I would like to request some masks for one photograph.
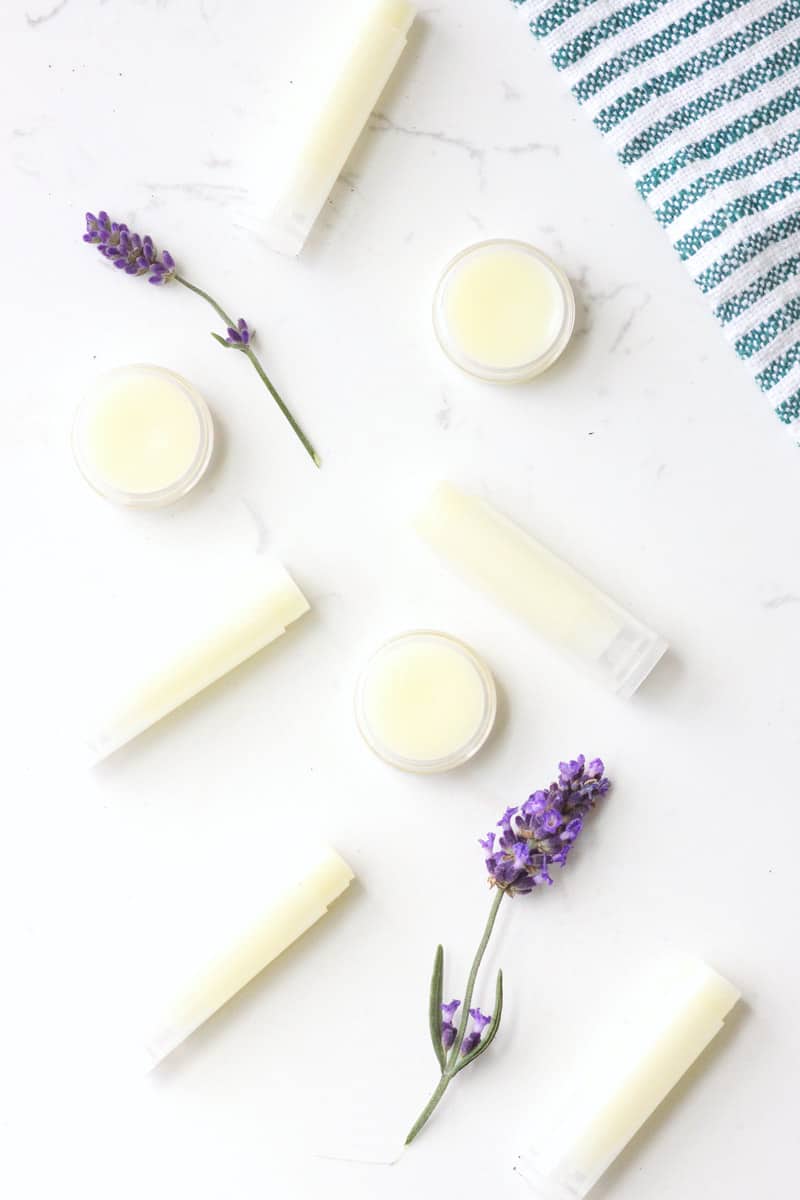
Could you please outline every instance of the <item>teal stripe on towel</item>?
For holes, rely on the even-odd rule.
[[[736,341],[734,347],[739,355],[745,359],[765,348],[781,333],[792,326],[800,316],[800,297],[795,297],[784,306]]]
[[[697,276],[695,281],[704,293],[711,292],[733,273],[755,260],[772,246],[800,233],[800,212],[796,212],[764,229],[760,229],[746,237],[731,249],[727,251],[713,264]]]
[[[780,420],[786,424],[790,424],[800,419],[800,390],[799,390],[786,400],[782,401],[775,409],[776,414]]]
[[[772,12],[691,57],[679,65],[638,85],[597,114],[593,121],[602,132],[608,132],[640,108],[657,98],[665,95],[729,61],[790,22],[800,17],[800,0],[789,0]],[[585,100],[589,93],[583,94],[584,79],[572,89],[578,99]]]
[[[553,4],[530,22],[531,32],[539,39],[546,37],[584,8],[594,4],[597,0],[560,0],[560,2]],[[518,3],[525,0],[513,0]]]
[[[697,98],[666,118],[656,122],[632,140],[617,155],[625,165],[631,165],[665,139],[676,132],[689,126],[704,116],[735,100],[755,91],[766,83],[778,78],[797,65],[800,54],[800,38],[795,40],[733,79]]]
[[[535,38],[543,40],[554,65],[566,75],[577,102],[592,107],[595,127],[611,140],[617,156],[709,302],[727,338],[778,416],[800,446],[800,0],[518,0],[514,0]],[[591,198],[591,180],[581,180],[579,164],[576,182]]]
[[[724,168],[720,168],[700,178],[668,199],[654,211],[656,218],[662,226],[666,227],[702,197],[729,183],[740,181],[758,173],[766,167],[791,156],[800,148],[800,130],[795,130],[774,143]]]
[[[625,5],[585,31],[553,53],[550,58],[557,69],[562,70],[575,63],[608,38],[627,30],[649,15],[673,0],[635,0],[635,2]]]
[[[755,303],[777,287],[791,279],[800,271],[800,254],[796,254],[783,261],[776,264],[735,296],[719,304],[714,311],[721,323],[726,324],[740,315]]]
[[[748,216],[752,216],[766,211],[776,203],[797,191],[800,186],[800,172],[796,172],[755,192],[738,198],[722,207],[675,242],[675,247],[682,259],[686,260],[690,258],[709,242],[717,238],[730,226]]]
[[[718,20],[729,12],[747,4],[751,0],[707,0],[699,7],[645,40],[626,49],[604,63],[586,76],[571,89],[578,100],[583,102],[628,71],[655,58]]]
[[[755,378],[762,390],[767,391],[775,387],[800,361],[800,341],[793,344],[786,352],[771,362],[767,368],[757,374]]]
[[[757,107],[747,114],[721,127],[699,141],[687,145],[663,162],[650,170],[636,182],[636,188],[644,199],[655,189],[680,170],[692,164],[709,160],[726,148],[779,120],[800,107],[800,85],[778,96],[765,105]]]

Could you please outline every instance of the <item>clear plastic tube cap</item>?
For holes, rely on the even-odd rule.
[[[530,1185],[537,1200],[583,1200],[586,1191],[577,1183],[573,1186],[566,1182],[543,1173],[538,1164],[536,1157],[530,1153],[520,1156],[517,1167],[517,1172]]]
[[[620,698],[629,699],[649,675],[668,649],[668,644],[664,639],[617,606],[620,618],[624,622],[597,662],[597,674]]]

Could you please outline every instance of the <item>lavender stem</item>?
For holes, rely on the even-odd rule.
[[[414,1124],[406,1138],[405,1145],[409,1145],[416,1137],[427,1122],[437,1106],[455,1075],[460,1051],[470,1016],[470,1008],[479,970],[493,930],[501,903],[506,893],[504,889],[497,887],[483,933],[474,957],[468,978],[460,1019],[455,1039],[439,1082],[427,1104]]]
[[[314,463],[317,467],[321,467],[321,461],[311,442],[293,416],[264,370],[258,358],[250,345],[242,346],[242,348],[256,372],[275,401]],[[235,326],[236,322],[226,312],[208,293],[176,273],[174,277],[175,281],[205,300],[228,326]]]
[[[405,1141],[406,1146],[410,1145],[425,1125],[442,1098],[453,1077],[445,1072],[442,1075],[436,1088],[427,1104],[409,1132]]]

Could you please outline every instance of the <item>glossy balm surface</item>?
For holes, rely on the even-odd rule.
[[[459,642],[439,633],[420,632],[404,635],[381,648],[367,666],[358,688],[358,719],[367,742],[385,760],[404,769],[423,772],[450,769],[472,755],[487,737],[494,719],[495,693],[490,674],[473,652]]]
[[[511,241],[494,241],[471,246],[450,263],[443,275],[434,302],[434,322],[437,335],[447,355],[467,372],[492,381],[515,382],[530,378],[550,365],[565,346],[574,324],[574,302],[568,281],[558,267],[534,247]]]
[[[212,436],[211,417],[203,400],[188,381],[163,367],[140,365],[118,368],[98,377],[86,391],[77,416],[73,437],[76,460],[87,481],[107,498],[123,504],[154,506],[176,499],[196,483],[210,459]]]

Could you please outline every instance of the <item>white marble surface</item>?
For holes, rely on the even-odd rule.
[[[326,6],[261,0],[7,0],[1,5],[4,385],[4,825],[0,846],[0,923],[7,971],[0,1001],[0,1191],[12,1200],[173,1198],[526,1196],[511,1168],[576,1067],[602,1008],[617,1003],[623,977],[669,948],[700,953],[742,987],[748,1001],[719,1044],[597,1189],[597,1200],[730,1200],[792,1192],[800,1064],[797,841],[800,460],[723,341],[652,220],[503,1],[444,0],[423,11],[403,62],[300,261],[281,260],[241,227],[244,184],[282,110],[300,48]],[[314,614],[270,651],[92,774],[73,752],[73,703],[94,663],[110,656],[176,572],[188,582],[225,567],[227,554],[279,553],[310,595]],[[148,1080],[125,1074],[117,1052],[136,982],[176,904],[203,878],[207,898],[236,880],[247,857],[267,876],[273,862],[302,857],[308,839],[327,839],[352,861],[360,882],[332,915]],[[669,638],[675,650],[637,698],[625,705],[596,690],[442,570],[406,530],[405,514],[430,481],[446,475],[482,493],[526,523]],[[580,750],[605,756],[617,786],[571,869],[548,894],[508,906],[488,959],[507,970],[507,1018],[493,1051],[455,1085],[425,1137],[392,1168],[330,1160],[402,1136],[435,1081],[425,1025],[426,984],[435,941],[446,942],[455,993],[488,905],[477,836],[550,775],[555,761]],[[138,359],[176,367],[204,389],[224,436],[214,473],[188,501],[161,515],[116,511],[85,489],[70,460],[69,424],[81,381],[101,368]],[[536,384],[506,392],[462,378],[437,351],[428,314],[439,267],[466,242],[494,234],[528,238],[559,258],[580,294],[580,332],[564,361]],[[440,626],[475,644],[494,668],[504,696],[499,734],[471,767],[446,778],[412,779],[386,769],[361,746],[350,714],[353,679],[366,653],[385,636],[409,626]],[[265,359],[323,453],[323,471],[311,468],[246,368],[207,336],[214,320],[191,295],[119,277],[80,241],[83,210],[103,206],[167,244],[186,272],[257,326]]]

